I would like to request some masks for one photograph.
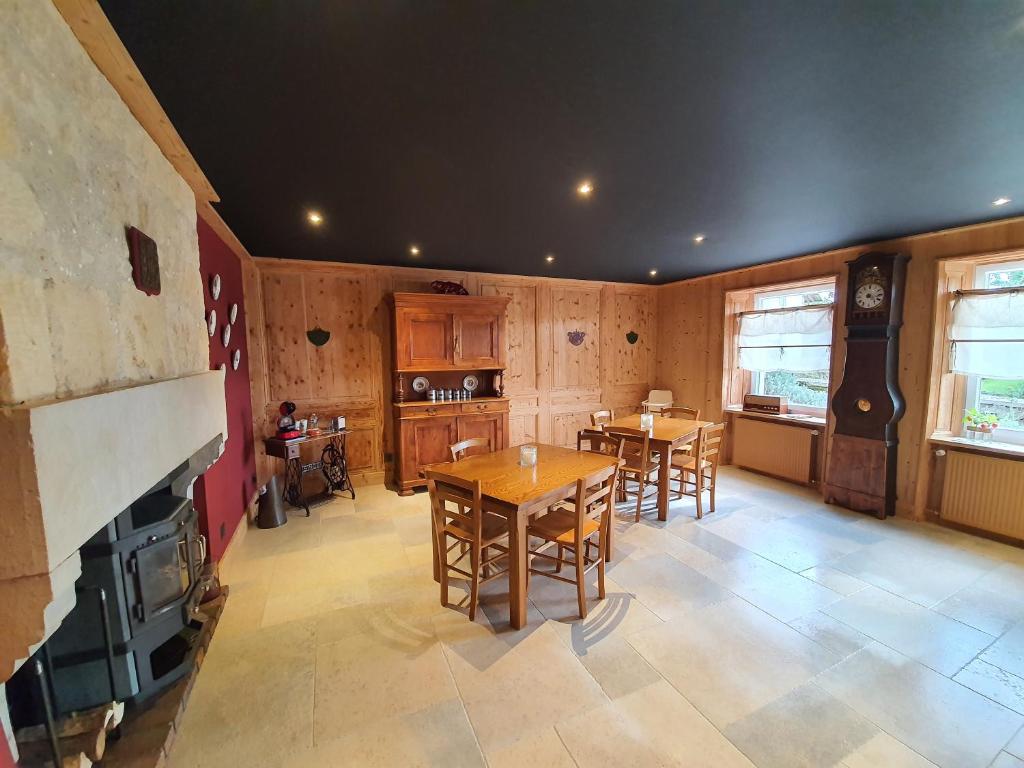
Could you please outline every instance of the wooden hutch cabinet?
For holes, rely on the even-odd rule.
[[[407,495],[426,483],[420,472],[425,465],[450,460],[449,445],[471,437],[487,437],[496,451],[508,446],[509,400],[504,396],[502,378],[507,362],[506,338],[508,298],[410,293],[394,293],[393,298],[394,399],[395,445],[396,449],[395,480],[401,495]],[[416,392],[412,383],[420,376],[430,381],[427,389],[463,390],[463,380],[471,374],[480,382],[471,399],[429,402],[427,391]]]

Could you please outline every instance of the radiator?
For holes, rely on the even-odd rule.
[[[817,430],[755,419],[736,417],[733,424],[732,447],[732,461],[735,465],[803,484],[809,484],[816,479],[813,475]]]
[[[947,450],[940,515],[944,520],[1019,539],[1024,539],[1024,462],[952,450]]]

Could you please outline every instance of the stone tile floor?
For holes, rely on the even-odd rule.
[[[1024,551],[938,527],[893,518],[884,522],[825,505],[810,491],[729,468],[721,473],[718,511],[697,522],[691,498],[673,502],[668,523],[657,522],[652,498],[639,525],[623,506],[606,600],[598,601],[592,579],[590,616],[579,621],[573,587],[535,576],[531,583],[529,627],[510,631],[502,580],[487,585],[476,623],[469,623],[464,607],[441,608],[432,575],[426,495],[402,498],[380,486],[359,488],[357,502],[338,499],[273,531],[250,530],[232,553],[222,575],[232,591],[172,751],[171,768],[214,766],[729,766],[863,768],[1024,766]],[[453,587],[452,600],[465,600],[465,591]]]

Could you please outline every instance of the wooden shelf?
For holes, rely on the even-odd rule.
[[[826,426],[826,418],[801,414],[772,414],[744,411],[740,406],[729,406],[724,409],[726,415],[776,422],[798,427],[821,429]]]
[[[498,397],[489,396],[485,397],[476,397],[466,400],[447,400],[441,401],[419,400],[411,400],[393,404],[396,408],[434,406],[443,405],[454,405],[478,403],[501,402],[507,402],[511,399],[508,397]]]

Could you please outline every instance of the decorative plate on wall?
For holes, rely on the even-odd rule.
[[[211,309],[208,314],[207,323],[208,331],[208,335],[212,338],[216,330],[216,309]]]
[[[229,344],[231,333],[231,325],[225,324],[222,330],[222,342],[225,349]]]
[[[240,350],[236,349],[233,353],[232,358],[232,369],[237,370],[239,366],[240,362]]]
[[[238,313],[238,307],[237,303],[232,303],[229,312],[229,320],[232,325],[236,322],[237,317]]]
[[[221,291],[221,278],[219,274],[214,274],[211,279],[210,288],[211,296],[215,301],[219,299]]]
[[[471,374],[466,376],[463,380],[463,387],[471,392],[475,391],[479,387],[479,382],[478,378],[474,375]]]
[[[218,367],[218,371],[219,370],[223,372],[226,372],[227,368],[225,363],[221,363]]]
[[[413,379],[411,384],[413,391],[420,393],[425,392],[430,386],[429,380],[423,376],[418,376]]]

